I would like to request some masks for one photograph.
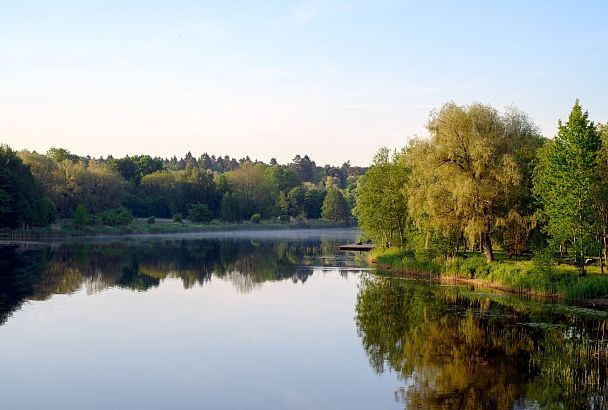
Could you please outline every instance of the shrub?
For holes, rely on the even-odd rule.
[[[147,223],[150,224],[155,224],[155,218],[154,216],[150,216],[147,220]]]
[[[482,278],[488,275],[490,267],[485,258],[480,256],[476,256],[474,257],[470,257],[463,260],[459,263],[458,272],[459,276],[466,278]]]
[[[83,204],[79,204],[76,208],[75,213],[74,211],[73,218],[74,224],[78,226],[82,226],[87,224],[89,219],[89,213],[87,209]]]
[[[188,218],[191,222],[200,223],[208,223],[212,221],[213,216],[207,204],[198,203],[191,206],[188,213]]]
[[[261,215],[259,214],[253,214],[251,217],[251,222],[255,224],[259,224],[261,221]]]
[[[290,220],[290,216],[288,215],[280,215],[279,218],[279,222],[284,223],[288,223]]]
[[[124,225],[131,223],[133,219],[133,215],[131,211],[123,207],[119,208],[114,208],[108,209],[98,214],[100,221],[103,225],[111,226]]]
[[[183,218],[181,213],[177,213],[173,215],[173,222],[181,223],[183,222]]]

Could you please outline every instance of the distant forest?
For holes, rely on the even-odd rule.
[[[354,191],[357,179],[366,172],[366,168],[353,166],[348,161],[340,166],[319,166],[308,156],[296,155],[290,163],[281,166],[274,158],[268,163],[253,161],[248,157],[240,159],[204,154],[197,158],[189,152],[183,157],[162,158],[145,155],[99,158],[78,156],[63,148],[51,148],[44,154],[27,151],[16,151],[5,145],[0,145],[0,228],[23,228],[49,225],[62,218],[73,218],[77,224],[97,224],[112,225],[130,222],[133,217],[187,219],[201,223],[217,219],[228,222],[274,218],[282,220],[316,218],[321,217],[335,221],[348,221],[354,206]]]

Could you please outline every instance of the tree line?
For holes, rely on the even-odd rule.
[[[464,107],[451,102],[432,112],[427,127],[430,138],[413,140],[406,148],[392,152],[383,147],[376,155],[372,165],[358,183],[354,213],[366,234],[380,245],[401,247],[427,257],[453,257],[465,250],[480,250],[489,262],[494,261],[494,247],[499,246],[510,256],[549,251],[576,264],[584,275],[585,260],[598,257],[603,271],[607,255],[608,203],[608,126],[592,123],[577,99],[566,122],[559,121],[557,134],[551,139],[541,136],[538,128],[526,114],[512,107],[501,113],[491,106],[476,103]]]
[[[365,172],[365,168],[353,166],[348,161],[339,167],[329,165],[319,166],[307,156],[296,155],[291,163],[281,165],[274,158],[268,163],[253,161],[248,157],[237,160],[228,156],[221,157],[205,154],[196,159],[189,151],[183,158],[164,159],[147,155],[99,158],[84,157],[76,155],[63,148],[51,148],[44,154],[25,150],[16,152],[6,145],[0,145],[0,228],[23,228],[48,225],[62,218],[72,218],[76,224],[97,224],[112,225],[130,222],[133,217],[149,218],[151,222],[156,218],[189,219],[194,222],[205,223],[215,219],[230,222],[249,220],[256,222],[263,218],[277,218],[281,220],[316,218],[323,218],[338,222],[348,222],[354,202],[354,191],[357,179]]]

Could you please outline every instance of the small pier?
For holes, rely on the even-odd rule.
[[[349,244],[341,245],[339,246],[339,250],[350,251],[369,251],[374,248],[374,245],[370,243],[358,243],[354,244]]]

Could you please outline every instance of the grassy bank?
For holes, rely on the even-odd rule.
[[[241,223],[228,223],[216,222],[208,224],[198,224],[186,222],[180,223],[167,220],[159,220],[155,223],[149,224],[144,220],[135,220],[129,224],[117,226],[86,225],[82,226],[73,225],[72,221],[66,220],[56,225],[39,228],[8,230],[0,230],[0,238],[17,240],[24,239],[52,238],[57,237],[112,235],[139,235],[162,234],[208,232],[238,230],[271,230],[304,229],[345,228],[346,225],[322,220],[311,220],[300,222],[281,223],[270,221],[262,221],[258,223],[245,222]]]
[[[560,265],[553,265],[541,258],[532,260],[512,260],[504,258],[499,253],[496,261],[488,264],[483,256],[473,253],[446,260],[421,260],[412,254],[399,249],[390,249],[386,250],[376,250],[370,255],[381,269],[391,270],[392,272],[419,275],[432,275],[445,280],[457,280],[510,291],[547,296],[554,296],[569,300],[579,300],[608,299],[608,275],[600,275],[599,266],[589,266],[587,270],[587,276],[579,277],[576,267],[564,264]]]

